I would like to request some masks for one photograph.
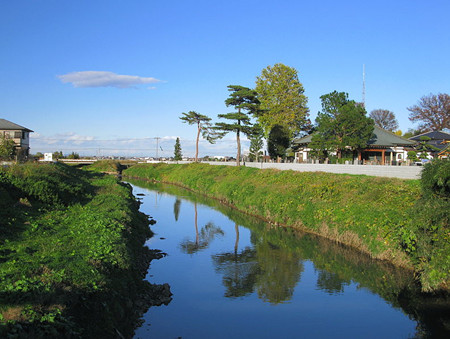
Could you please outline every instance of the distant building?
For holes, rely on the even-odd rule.
[[[442,152],[442,154],[448,154],[448,147],[450,144],[450,134],[442,131],[432,131],[428,132],[409,138],[409,140],[415,141],[419,143],[423,141],[424,137],[427,139],[429,138],[431,140],[426,140],[425,143],[432,146],[436,149],[428,153],[433,157],[440,156]],[[446,148],[447,152],[443,152]]]
[[[30,137],[29,133],[34,131],[27,128],[14,123],[5,119],[0,119],[0,135],[6,138],[11,139],[15,142],[16,150],[16,154],[20,157],[25,157],[25,158],[29,156],[30,144]]]
[[[375,125],[372,137],[365,148],[359,151],[354,153],[354,160],[357,160],[365,164],[381,164],[383,165],[387,163],[394,164],[405,161],[407,158],[407,152],[412,149],[416,143],[415,141],[409,140],[396,135]],[[309,145],[312,139],[312,134],[305,137],[294,139],[291,147],[295,154],[295,162],[308,162],[311,158]]]

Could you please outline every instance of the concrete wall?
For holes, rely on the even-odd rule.
[[[325,172],[347,174],[364,175],[384,177],[389,177],[405,179],[419,179],[423,166],[398,166],[376,165],[352,165],[330,164],[317,164],[295,163],[265,163],[245,162],[246,167],[262,168],[260,169],[270,168],[282,170],[291,170],[303,172]],[[231,161],[229,162],[201,162],[213,165],[223,165],[236,166],[236,161]],[[191,163],[186,161],[179,161],[178,164],[187,163]],[[167,162],[171,164],[175,162]]]
[[[324,172],[337,173],[354,174],[384,177],[391,177],[405,179],[419,179],[423,166],[392,166],[370,165],[351,165],[329,164],[310,164],[288,163],[258,163],[246,162],[244,166],[259,168],[272,168],[282,170],[291,170],[303,172],[315,172],[319,171]],[[236,162],[207,162],[211,164],[217,164],[236,165]]]

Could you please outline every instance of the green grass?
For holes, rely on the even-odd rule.
[[[133,305],[133,293],[138,293],[150,288],[143,280],[140,264],[149,250],[143,246],[145,239],[151,235],[146,217],[138,212],[139,205],[132,195],[130,187],[121,183],[114,177],[82,171],[62,164],[39,165],[27,164],[0,170],[0,336],[37,337],[54,336],[71,337],[101,335],[117,335],[116,328],[125,334],[133,331],[132,325],[124,321],[124,313],[129,312],[127,318],[137,320],[137,307],[133,310],[125,305]],[[99,305],[103,305],[102,310],[93,313]]]
[[[175,165],[157,164],[140,164],[125,170],[123,175],[176,184],[232,205],[242,211],[258,216],[278,225],[288,226],[308,231],[356,248],[378,259],[386,260],[396,265],[416,270],[423,284],[424,290],[448,289],[450,274],[447,269],[450,249],[448,239],[441,235],[441,241],[431,245],[432,250],[420,251],[431,243],[421,242],[422,233],[418,232],[417,222],[428,222],[418,217],[422,193],[420,180],[406,180],[365,176],[270,170],[241,167],[215,166],[200,164]],[[440,268],[435,263],[430,267],[430,262],[445,264]]]
[[[97,161],[90,165],[85,167],[85,169],[89,171],[100,172],[117,173],[121,171],[122,170],[122,166],[120,162],[113,160],[100,160],[102,161]]]

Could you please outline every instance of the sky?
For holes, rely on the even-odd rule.
[[[183,156],[193,156],[197,129],[180,121],[181,112],[196,111],[218,121],[217,115],[233,111],[232,107],[226,107],[224,103],[229,94],[227,85],[238,85],[254,88],[256,79],[267,66],[279,63],[295,68],[304,87],[312,122],[321,108],[320,96],[334,91],[345,92],[355,101],[362,101],[363,64],[365,68],[365,93],[366,110],[385,109],[395,112],[401,131],[416,127],[408,118],[408,107],[415,106],[424,95],[450,92],[450,0],[420,1],[416,0],[338,1],[264,0],[192,1],[188,0],[142,1],[113,1],[15,0],[0,2],[0,117],[31,129],[31,152],[76,152],[87,155],[173,156],[175,138],[180,137]],[[236,155],[235,135],[229,134],[213,146],[202,140],[199,156]]]

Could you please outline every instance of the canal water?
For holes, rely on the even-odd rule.
[[[134,194],[142,201],[141,210],[158,222],[150,228],[156,235],[146,243],[150,248],[163,250],[168,256],[152,261],[146,278],[151,283],[158,284],[169,283],[174,298],[167,306],[151,307],[144,316],[144,324],[135,331],[135,338],[394,338],[423,337],[427,330],[420,313],[411,299],[403,300],[404,294],[413,295],[416,288],[411,274],[372,260],[350,249],[314,236],[287,229],[275,228],[269,224],[177,187],[130,180]]]

